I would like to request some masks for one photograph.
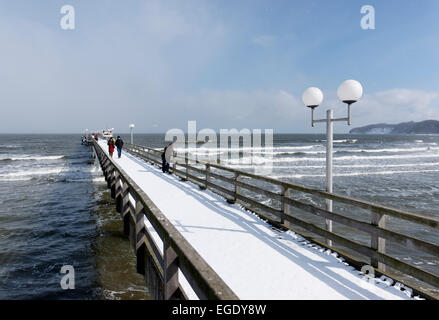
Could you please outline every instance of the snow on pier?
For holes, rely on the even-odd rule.
[[[281,232],[273,228],[254,214],[245,210],[238,204],[229,204],[220,196],[208,190],[202,190],[196,185],[189,182],[183,182],[176,176],[162,173],[160,169],[147,163],[141,159],[125,152],[119,160],[115,154],[114,160],[149,197],[213,269],[221,277],[240,299],[410,299],[405,293],[383,281],[367,282],[361,273],[345,263],[335,254],[310,243],[292,232]],[[180,272],[179,277],[182,287],[191,299],[198,299],[190,286]],[[162,244],[159,236],[145,217],[145,223],[157,244]],[[106,142],[102,140],[98,142],[107,153]]]

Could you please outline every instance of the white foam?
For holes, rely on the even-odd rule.
[[[64,169],[64,167],[56,167],[58,168],[47,169],[43,169],[39,168],[35,170],[29,170],[16,172],[12,172],[4,174],[0,174],[0,178],[2,179],[15,178],[20,178],[36,176],[47,175],[57,175],[61,173]]]
[[[336,150],[339,152],[343,152],[362,153],[388,153],[409,152],[415,152],[424,151],[439,150],[439,148],[437,147],[424,147],[422,148],[397,148],[377,149],[344,149]]]
[[[250,157],[245,157],[238,159],[226,159],[222,160],[223,163],[232,164],[252,164],[275,163],[301,162],[305,161],[314,162],[325,162],[327,158],[323,157],[311,157],[291,158],[287,157],[277,158],[252,156]],[[374,156],[358,156],[354,155],[350,156],[334,156],[334,161],[359,160],[374,160],[397,159],[405,159],[428,158],[439,158],[439,153],[433,154],[424,154],[396,155]]]
[[[425,173],[435,173],[439,172],[439,170],[408,170],[406,171],[387,171],[365,172],[342,173],[337,173],[333,175],[336,177],[358,176],[379,175],[387,175],[402,174]],[[325,177],[325,175],[323,174],[314,174],[316,175],[310,174],[311,175],[305,174],[291,174],[287,175],[279,175],[271,176],[276,179],[283,178],[300,178],[321,177]]]
[[[14,161],[19,160],[25,160],[23,161],[32,160],[40,161],[45,160],[58,160],[64,158],[64,156],[63,155],[57,156],[35,156],[27,155],[29,156],[17,157],[6,157],[0,158],[0,160],[2,160],[9,159]]]
[[[439,166],[439,162],[430,162],[426,163],[415,163],[393,164],[370,164],[348,165],[333,165],[333,167],[344,168],[375,168],[379,166],[380,168],[385,167],[412,167],[435,166]],[[296,165],[288,166],[278,165],[274,165],[270,168],[277,169],[314,169],[325,168],[325,165]],[[256,168],[254,165],[229,165],[235,169]]]
[[[27,181],[32,180],[32,177],[24,177],[14,178],[0,177],[0,181],[6,181],[10,182],[19,181]]]
[[[311,149],[316,147],[320,147],[321,146],[310,145],[307,145],[303,146],[283,146],[273,147],[269,146],[265,147],[250,147],[228,148],[229,147],[223,148],[219,147],[217,148],[213,147],[209,148],[204,147],[188,148],[176,148],[173,150],[180,152],[184,152],[186,151],[191,153],[194,152],[199,152],[211,150],[221,152],[235,152],[246,151],[255,152],[259,150],[262,151],[269,149],[270,150],[306,150]]]

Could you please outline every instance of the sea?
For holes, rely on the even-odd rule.
[[[30,134],[4,135],[0,136],[0,299],[150,299],[143,277],[135,273],[135,257],[128,240],[123,234],[120,216],[116,211],[98,164],[92,161],[92,148],[81,144],[81,135],[34,135]],[[334,138],[334,192],[384,205],[439,218],[439,135],[364,135],[336,134]],[[221,164],[242,170],[265,174],[277,179],[324,190],[326,186],[325,173],[325,135],[309,134],[274,134],[272,149],[252,147],[239,151],[239,157],[222,160]],[[439,275],[439,262],[437,258],[389,245],[390,253],[411,264]],[[387,222],[390,229],[439,244],[439,230],[389,218]],[[161,149],[166,145],[164,134],[134,134],[135,143]],[[62,266],[73,266],[75,278],[73,290],[66,290],[61,286],[65,274],[61,273]],[[366,212],[352,208],[347,213],[367,222]],[[360,242],[366,241],[362,235],[350,230],[339,229]],[[191,154],[203,153],[203,145],[198,145]],[[343,208],[335,204],[334,209],[343,212]],[[129,135],[120,134],[128,143]],[[437,294],[437,289],[425,288]],[[228,151],[219,149],[218,154]]]

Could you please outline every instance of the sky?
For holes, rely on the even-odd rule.
[[[352,105],[352,127],[340,122],[335,124],[335,133],[346,133],[353,127],[383,122],[395,123],[439,118],[439,1],[435,0],[321,0],[317,1],[301,0],[134,0],[126,1],[46,0],[0,0],[0,133],[83,133],[85,129],[115,128],[116,132],[128,132],[129,123],[135,123],[135,132],[160,133],[176,127],[186,131],[188,121],[197,120],[197,129],[273,129],[275,133],[320,133],[325,131],[324,126],[310,127],[310,112],[301,102],[302,92],[312,85],[321,88],[325,99],[316,111],[316,118],[324,117],[326,109],[333,108],[336,116],[345,117],[346,107],[337,97],[337,88],[344,80],[355,79],[363,85],[364,95],[360,101]],[[60,11],[64,5],[72,5],[75,11],[75,30],[63,30],[59,22],[64,15]],[[364,30],[361,26],[361,7],[371,5],[375,10],[375,30]]]

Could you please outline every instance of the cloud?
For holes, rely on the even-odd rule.
[[[175,106],[179,106],[178,110],[168,117],[168,123],[172,123],[171,127],[178,127],[184,129],[185,125],[188,120],[197,120],[199,126],[216,129],[225,128],[249,128],[274,129],[275,132],[287,128],[291,131],[301,131],[304,117],[309,116],[306,112],[307,110],[295,96],[283,90],[219,90],[205,89],[196,94],[177,98],[170,100],[167,104]]]
[[[434,119],[439,120],[439,93],[427,91],[396,88],[365,95],[358,103],[353,105],[354,118],[359,119],[354,123],[368,124],[380,122],[397,123],[411,121],[420,121],[430,119]]]
[[[259,46],[266,47],[271,47],[275,45],[278,38],[277,36],[271,35],[260,35],[252,38],[252,43]]]
[[[274,129],[274,132],[295,132],[324,133],[324,128],[320,126],[312,128],[310,124],[310,113],[298,97],[284,90],[211,90],[205,89],[196,94],[175,98],[167,102],[165,109],[174,110],[173,114],[168,116],[161,124],[169,124],[168,128],[161,126],[164,131],[174,127],[185,129],[187,120],[197,120],[198,128],[204,127],[216,129],[223,128],[249,128]],[[401,89],[393,89],[364,95],[360,101],[352,106],[352,127],[382,122],[393,123],[431,119],[439,119],[439,93],[419,90]],[[324,118],[326,109],[330,106],[334,108],[336,117],[344,117],[346,113],[346,106],[335,98],[335,93],[332,93],[325,103],[316,110],[316,118]],[[341,124],[336,126],[336,132],[347,132],[352,128]],[[178,109],[171,107],[179,105]]]

